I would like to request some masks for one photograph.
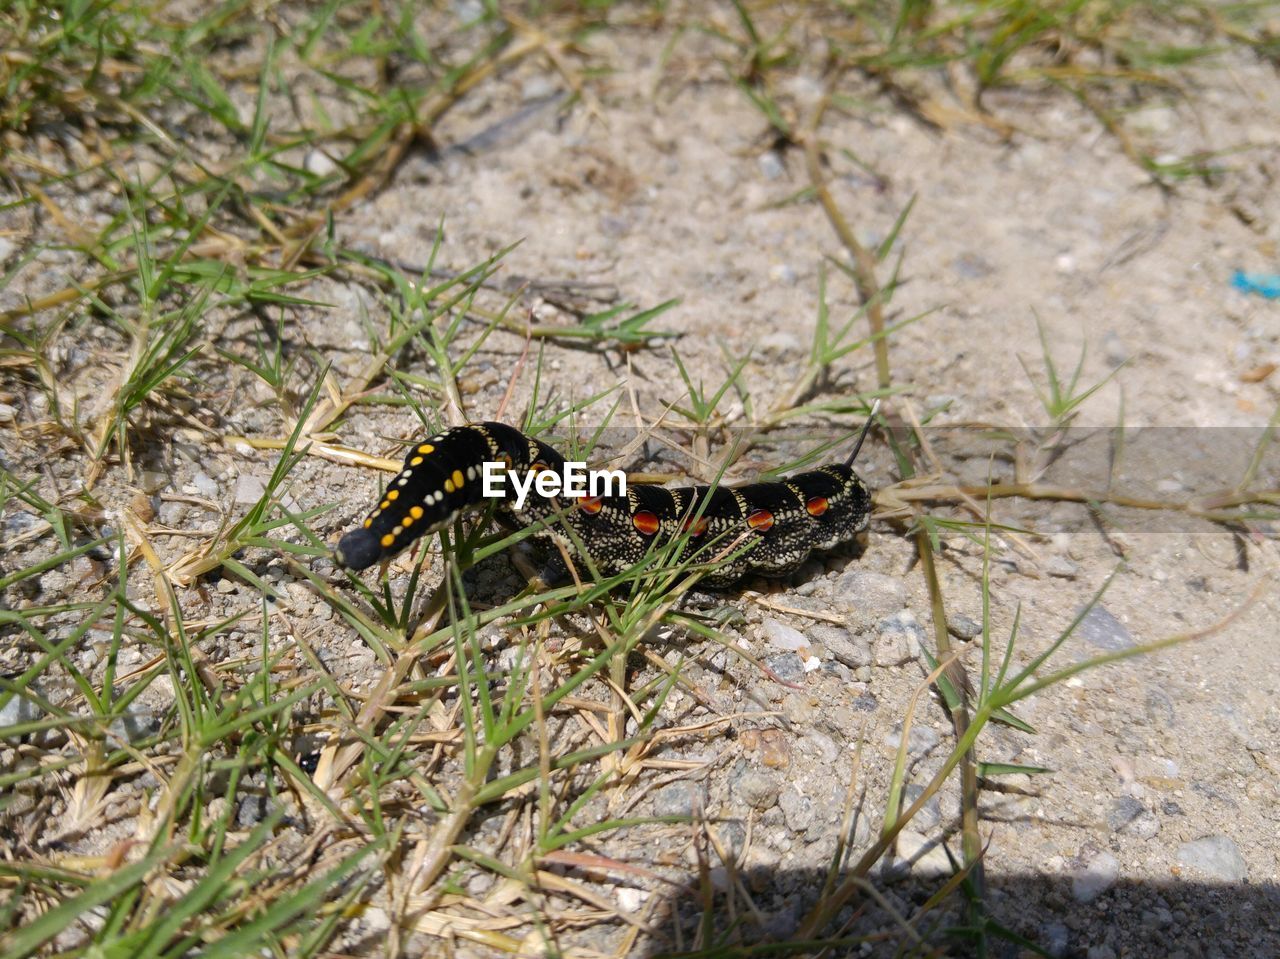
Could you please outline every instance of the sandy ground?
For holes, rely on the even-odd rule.
[[[912,196],[916,204],[899,237],[904,282],[891,303],[896,319],[933,311],[893,335],[890,352],[899,401],[933,413],[940,469],[970,484],[1012,475],[975,425],[1023,429],[1048,423],[1032,382],[1043,384],[1036,316],[1064,368],[1087,346],[1082,383],[1115,376],[1084,404],[1071,447],[1044,478],[1098,490],[1107,484],[1110,430],[1123,416],[1127,456],[1115,482],[1145,495],[1183,500],[1235,485],[1280,395],[1280,374],[1249,375],[1280,358],[1280,304],[1231,290],[1231,271],[1280,267],[1280,89],[1273,68],[1238,58],[1195,74],[1197,105],[1146,104],[1132,122],[1167,153],[1223,149],[1219,176],[1158,189],[1083,109],[1062,96],[995,95],[990,108],[1016,131],[1007,137],[974,125],[932,129],[865,92],[865,110],[830,117],[823,129],[835,197],[865,243],[881,240]],[[760,115],[691,34],[663,58],[665,37],[624,32],[593,35],[587,47],[615,70],[592,81],[590,98],[565,106],[558,80],[532,67],[450,114],[436,134],[441,150],[411,154],[386,189],[335,224],[341,242],[391,260],[422,265],[443,217],[442,265],[462,269],[518,239],[501,275],[607,283],[640,307],[681,299],[653,325],[682,332],[677,348],[693,375],[719,383],[728,357],[753,354],[742,378],[758,411],[784,393],[803,370],[825,268],[832,318],[849,318],[858,305],[851,285],[825,259],[844,257],[818,206],[794,197],[808,185],[800,153],[772,150]],[[1049,767],[1045,776],[1005,776],[984,798],[988,893],[995,917],[1058,956],[1232,956],[1280,954],[1280,657],[1277,590],[1265,586],[1256,603],[1218,633],[1182,647],[1082,674],[1017,706],[1035,736],[995,727],[979,742],[980,759]],[[667,639],[662,656],[692,655],[689,676],[731,722],[733,737],[691,735],[664,748],[688,772],[656,778],[632,815],[705,809],[738,849],[766,933],[789,935],[834,851],[856,744],[863,743],[855,851],[875,833],[907,703],[927,671],[917,644],[931,634],[927,588],[901,523],[874,522],[864,554],[827,556],[787,583],[700,601],[742,610],[735,634],[798,690],[775,683],[713,645]],[[1117,568],[1106,597],[1060,653],[1058,663],[1210,626],[1232,613],[1277,569],[1276,527],[1263,521],[1231,529],[1169,513],[1007,500],[994,505],[996,519],[1043,534],[996,537],[991,574],[993,634],[1005,638],[1020,607],[1020,661],[1049,644]],[[684,392],[665,346],[627,353],[547,347],[542,388],[569,399],[621,382],[649,422]],[[369,344],[361,315],[386,309],[364,291],[322,280],[305,341],[346,377],[361,367]],[[937,886],[940,837],[954,850],[955,793],[949,790],[905,838],[919,860],[884,875],[889,901],[907,911]],[[301,508],[338,500],[348,507],[326,519],[333,539],[366,510],[380,477],[311,460],[299,467],[292,495]],[[269,463],[233,449],[187,457],[159,458],[177,490],[204,477],[213,500],[230,500],[245,477],[266,477]],[[495,417],[525,343],[499,330],[477,355],[466,401],[473,420]],[[972,621],[981,618],[981,549],[958,533],[947,537],[939,571],[950,610]],[[597,852],[692,874],[686,831],[648,826],[600,841]],[[298,623],[338,673],[357,683],[377,678],[374,658],[319,609]],[[418,428],[410,413],[376,406],[352,414],[342,440],[386,456]],[[923,706],[910,737],[913,783],[923,782],[946,754],[952,730],[936,699]],[[841,360],[830,396],[871,392],[875,378],[869,349]],[[223,408],[227,432],[275,432],[252,395]],[[245,588],[188,598],[203,618],[220,618],[257,602]],[[895,482],[893,456],[875,435],[861,465],[873,487]],[[817,77],[798,74],[781,86],[788,103],[803,115],[823,89]],[[612,951],[622,931],[606,924],[571,934],[566,943]],[[663,707],[672,726],[711,716],[679,692]],[[798,629],[822,667],[805,673],[786,641]],[[809,435],[844,435],[859,423],[809,420]],[[1280,464],[1272,450],[1254,485],[1280,486]],[[522,411],[532,389],[527,364],[508,408]],[[178,525],[208,518],[191,506],[160,519]],[[532,307],[545,322],[566,321],[548,302]],[[626,889],[630,908],[661,892]],[[689,933],[692,904],[671,906]],[[378,933],[372,918],[348,943]]]

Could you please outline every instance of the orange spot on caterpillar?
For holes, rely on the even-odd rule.
[[[392,534],[388,533],[383,536],[380,541],[383,548],[389,548],[394,544],[395,538]]]
[[[830,506],[829,502],[826,497],[816,496],[807,500],[806,505],[806,509],[811,516],[818,517],[824,514]]]
[[[388,509],[390,504],[389,500],[384,499],[379,505],[379,510],[384,510]]]
[[[602,497],[586,496],[578,499],[578,504],[581,509],[589,514],[598,514],[602,508]]]
[[[636,529],[643,534],[648,535],[653,535],[660,529],[660,522],[657,516],[653,512],[643,510],[634,514],[632,518],[633,524]]]
[[[411,525],[414,521],[414,517],[410,514],[406,514],[403,518],[401,522],[401,526],[407,527]]]
[[[460,488],[464,485],[465,479],[463,473],[459,470],[454,470],[451,477],[455,488]]]
[[[429,444],[423,444],[418,447],[417,452],[424,456],[432,453],[435,451],[435,447]]]
[[[363,523],[363,528],[367,529],[371,527],[373,522],[372,518],[366,518]]]
[[[774,516],[770,511],[761,509],[754,512],[747,517],[747,523],[749,527],[761,533],[766,532],[771,528],[774,523]]]
[[[446,479],[444,483],[444,489],[446,493],[453,493],[455,490],[455,486],[452,479]]]
[[[416,505],[410,508],[410,513],[414,519],[420,519],[424,513],[423,507]]]
[[[703,535],[706,531],[708,527],[708,521],[705,516],[698,518],[695,522],[690,518],[686,519],[683,524],[682,529],[689,532],[691,536],[696,537]]]
[[[399,494],[398,490],[391,490],[386,493],[386,498],[389,502],[398,499]]]
[[[419,466],[424,460],[422,456],[416,456],[410,460],[410,466],[413,467]]]

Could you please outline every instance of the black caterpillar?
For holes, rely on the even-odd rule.
[[[825,549],[850,540],[868,526],[871,493],[851,467],[868,429],[864,429],[849,460],[795,475],[782,482],[763,482],[735,488],[699,486],[674,489],[628,484],[625,495],[573,498],[561,503],[531,490],[520,511],[511,496],[499,506],[510,522],[521,527],[546,518],[572,503],[563,516],[602,574],[613,575],[636,565],[654,545],[689,531],[686,558],[712,538],[727,546],[745,532],[755,539],[749,549],[738,549],[701,581],[706,586],[723,589],[749,573],[780,577],[798,568],[814,549]],[[497,461],[518,472],[551,469],[563,474],[564,458],[548,445],[502,423],[490,422],[447,430],[413,446],[401,472],[390,482],[379,503],[358,528],[343,536],[334,552],[338,564],[360,571],[401,551],[421,535],[441,529],[465,511],[482,505],[482,464]],[[552,523],[539,535],[552,536],[572,549],[572,540]]]

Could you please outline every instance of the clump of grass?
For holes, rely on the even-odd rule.
[[[966,121],[1009,133],[1014,129],[994,103],[995,92],[1064,93],[1090,109],[1128,157],[1162,183],[1213,174],[1216,151],[1203,150],[1186,157],[1163,158],[1158,144],[1142,144],[1124,118],[1134,103],[1159,98],[1175,103],[1190,96],[1185,79],[1192,64],[1211,63],[1232,47],[1275,58],[1276,41],[1254,7],[1239,4],[1228,8],[1200,2],[1167,7],[1128,3],[1028,2],[888,3],[883,0],[859,0],[853,3],[809,3],[802,14],[782,13],[761,5],[735,3],[732,18],[707,18],[702,29],[726,44],[725,68],[762,114],[777,142],[799,146],[809,136],[791,104],[777,93],[776,76],[804,60],[807,46],[818,33],[828,47],[827,69],[832,103],[838,110],[865,110],[866,101],[840,87],[843,75],[868,79],[927,124],[942,128]]]

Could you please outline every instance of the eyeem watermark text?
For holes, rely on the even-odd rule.
[[[483,496],[493,498],[507,498],[506,484],[508,480],[515,491],[515,509],[522,510],[531,488],[543,497],[562,496],[573,498],[626,495],[626,475],[622,470],[589,469],[583,461],[565,461],[562,472],[546,469],[537,472],[508,469],[504,463],[487,460],[483,465]]]

